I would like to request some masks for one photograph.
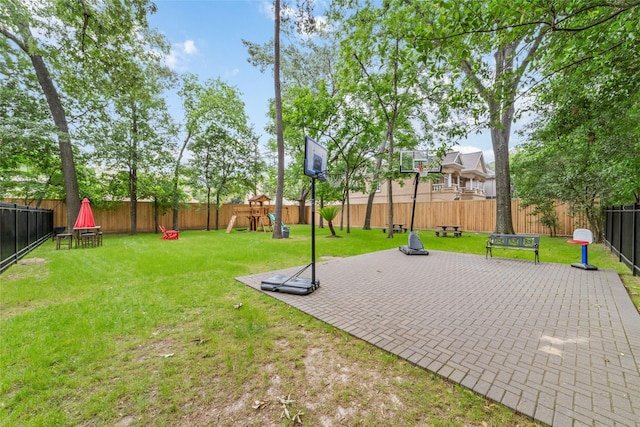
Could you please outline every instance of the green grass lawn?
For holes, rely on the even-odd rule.
[[[184,231],[178,241],[161,241],[159,235],[117,236],[106,235],[101,248],[55,250],[54,242],[45,243],[0,276],[0,426],[121,425],[293,425],[296,413],[303,425],[372,425],[534,425],[532,421],[319,321],[236,281],[235,277],[307,264],[310,260],[310,227],[293,225],[290,239],[274,240],[266,233]],[[317,230],[317,257],[344,257],[406,245],[406,233],[389,240],[380,230],[337,231],[342,238],[326,238],[329,229]],[[466,233],[460,238],[435,238],[432,231],[419,232],[427,249],[483,254],[487,234]],[[640,282],[601,245],[591,245],[590,264],[619,271],[635,303],[639,307]],[[567,244],[565,238],[541,238],[541,262],[573,263],[581,260],[580,246]],[[495,250],[493,255],[534,260],[532,252]]]

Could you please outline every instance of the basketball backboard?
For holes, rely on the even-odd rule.
[[[419,173],[423,175],[430,173],[441,173],[442,168],[440,159],[437,156],[429,155],[427,150],[408,150],[400,152],[400,173]]]
[[[305,149],[304,172],[307,176],[324,181],[326,180],[327,168],[327,149],[323,146],[311,138],[307,136],[305,138]]]

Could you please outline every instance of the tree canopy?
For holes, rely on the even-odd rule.
[[[460,138],[486,127],[491,133],[497,184],[496,232],[511,233],[511,194],[547,212],[556,201],[570,202],[576,212],[585,214],[595,232],[599,231],[601,205],[640,201],[639,74],[636,37],[640,32],[640,2],[629,0],[606,3],[590,0],[549,3],[456,0],[436,3],[417,0],[333,0],[327,26],[321,31],[306,0],[283,6],[300,11],[295,20],[288,20],[276,0],[274,42],[263,45],[245,41],[250,63],[274,73],[273,123],[268,130],[275,137],[267,147],[259,147],[236,89],[219,79],[202,80],[196,75],[180,75],[178,90],[185,116],[174,119],[167,105],[167,91],[175,89],[177,76],[162,66],[162,55],[168,53],[168,42],[147,23],[156,6],[150,1],[84,0],[27,2],[8,0],[0,3],[0,191],[27,201],[64,196],[72,223],[82,194],[107,199],[149,197],[165,210],[169,199],[175,211],[188,192],[218,207],[225,197],[235,198],[248,191],[275,191],[278,220],[281,216],[280,197],[297,200],[303,210],[310,184],[302,175],[304,135],[309,135],[328,147],[332,179],[340,188],[318,185],[321,203],[340,201],[349,232],[349,193],[377,187],[378,182],[401,179],[397,171],[398,150],[428,147],[441,153],[456,144]],[[515,149],[510,142],[515,122],[529,121],[523,132],[526,141]],[[265,176],[259,160],[264,149],[276,159],[273,176]],[[389,224],[393,222],[393,199],[389,190]],[[293,35],[295,26],[298,35],[281,44],[280,34]],[[239,160],[255,160],[238,168]],[[132,209],[132,233],[135,229],[135,213]],[[106,169],[109,180],[99,178]],[[173,228],[179,228],[175,214]]]

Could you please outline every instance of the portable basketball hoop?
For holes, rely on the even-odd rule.
[[[586,270],[597,270],[597,267],[589,264],[588,259],[588,245],[593,242],[593,235],[591,231],[592,230],[579,228],[574,230],[573,236],[573,240],[568,240],[568,243],[574,244],[578,244],[582,246],[582,263],[574,263],[570,265],[573,267],[580,268]]]
[[[311,178],[311,263],[304,267],[292,276],[288,276],[281,274],[275,275],[261,282],[261,289],[270,291],[304,295],[311,293],[320,286],[320,281],[316,279],[315,270],[315,184],[316,180],[327,181],[327,169],[328,153],[326,148],[311,138],[306,136],[305,143],[304,174]],[[311,267],[311,278],[299,277],[308,267]]]
[[[428,255],[429,253],[424,247],[420,239],[413,230],[418,185],[421,176],[427,176],[428,174],[441,173],[442,169],[441,160],[436,156],[429,155],[428,150],[414,150],[410,151],[400,151],[400,173],[415,173],[413,202],[410,229],[407,246],[400,246],[399,250],[408,255]]]

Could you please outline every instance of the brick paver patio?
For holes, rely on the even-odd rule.
[[[616,272],[607,270],[586,271],[559,264],[497,258],[487,260],[482,256],[431,251],[429,256],[407,256],[396,249],[347,258],[330,260],[316,264],[316,274],[322,285],[313,294],[302,296],[271,292],[266,293],[375,345],[544,423],[555,426],[640,426],[640,318]],[[259,290],[261,280],[277,273],[294,274],[299,268],[238,278],[242,282]],[[301,277],[311,277],[309,270]]]

